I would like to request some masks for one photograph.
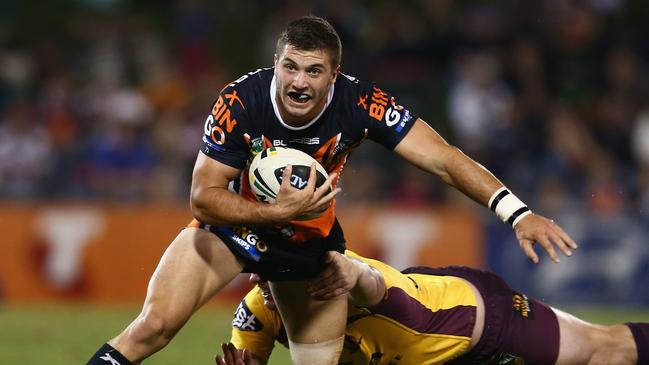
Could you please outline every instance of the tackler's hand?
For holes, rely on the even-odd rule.
[[[357,267],[347,257],[340,253],[333,251],[328,251],[325,257],[325,261],[326,265],[322,272],[314,279],[310,282],[306,292],[313,298],[319,300],[327,300],[347,293],[357,284],[359,273]]]
[[[215,357],[215,361],[217,365],[261,365],[257,360],[253,358],[252,353],[247,349],[240,350],[235,347],[231,342],[226,344],[222,344],[223,356],[217,354]]]
[[[531,214],[521,219],[514,227],[515,232],[521,248],[529,259],[535,263],[539,263],[539,258],[533,247],[536,243],[540,244],[548,253],[552,260],[556,263],[560,261],[559,257],[554,247],[556,246],[561,252],[567,256],[572,256],[572,249],[576,249],[579,247],[564,230],[552,220],[536,214]]]

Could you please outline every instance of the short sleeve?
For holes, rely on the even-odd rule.
[[[239,169],[243,169],[247,163],[248,157],[248,148],[244,136],[245,125],[249,125],[248,115],[244,107],[242,97],[234,87],[228,86],[220,93],[212,106],[212,108],[205,121],[204,128],[204,133],[202,139],[201,152],[214,159],[229,166]]]
[[[364,121],[367,132],[367,137],[376,142],[391,150],[395,148],[399,142],[403,139],[413,125],[417,118],[409,109],[402,105],[400,105],[394,97],[373,85],[360,88],[360,95],[356,104],[357,108],[358,117]]]

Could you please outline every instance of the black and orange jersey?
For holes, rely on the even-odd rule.
[[[346,255],[364,262],[379,271],[385,280],[386,290],[385,298],[373,307],[349,307],[344,343],[339,364],[354,365],[373,364],[377,365],[404,364],[432,365],[446,363],[465,353],[469,349],[473,328],[475,324],[477,299],[470,285],[462,279],[454,276],[442,276],[419,273],[403,274],[385,263],[359,256],[347,249]],[[245,297],[237,309],[233,320],[231,342],[239,349],[247,348],[260,360],[267,361],[276,341],[286,346],[287,340],[279,313],[266,307],[260,289],[256,286]]]
[[[340,173],[351,151],[367,138],[375,141],[389,149],[393,149],[403,138],[417,119],[409,110],[397,103],[393,97],[377,87],[341,73],[329,91],[326,105],[321,114],[302,127],[293,127],[284,123],[279,113],[275,98],[276,88],[273,68],[266,68],[249,73],[229,84],[220,92],[205,123],[203,140],[201,151],[208,156],[224,164],[242,170],[242,178],[235,182],[235,187],[239,193],[251,200],[255,199],[248,182],[247,167],[251,159],[265,148],[276,146],[283,146],[301,150],[313,156],[329,173],[336,172]],[[320,218],[309,221],[294,222],[295,234],[289,240],[298,242],[319,237],[326,237],[334,222],[334,203]]]

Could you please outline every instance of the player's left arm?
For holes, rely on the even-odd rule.
[[[448,184],[456,188],[475,201],[493,210],[500,218],[513,226],[520,246],[530,260],[537,264],[539,259],[533,248],[534,243],[539,243],[546,250],[553,261],[559,262],[559,257],[554,248],[555,246],[568,257],[572,255],[571,249],[576,249],[577,245],[562,228],[553,221],[537,214],[532,213],[527,206],[513,194],[490,172],[484,167],[467,156],[458,148],[447,143],[437,132],[421,119],[417,119],[412,127],[394,149],[396,153],[409,162],[425,171],[436,174]]]

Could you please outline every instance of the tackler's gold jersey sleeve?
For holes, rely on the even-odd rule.
[[[452,276],[437,276],[422,274],[411,274],[405,275],[388,265],[376,260],[364,258],[348,250],[347,256],[361,260],[379,271],[385,280],[386,288],[386,296],[378,305],[368,308],[350,306],[346,331],[346,337],[340,364],[353,365],[379,364],[392,365],[422,365],[441,364],[462,355],[469,347],[476,316],[476,298],[469,284],[463,280]]]

